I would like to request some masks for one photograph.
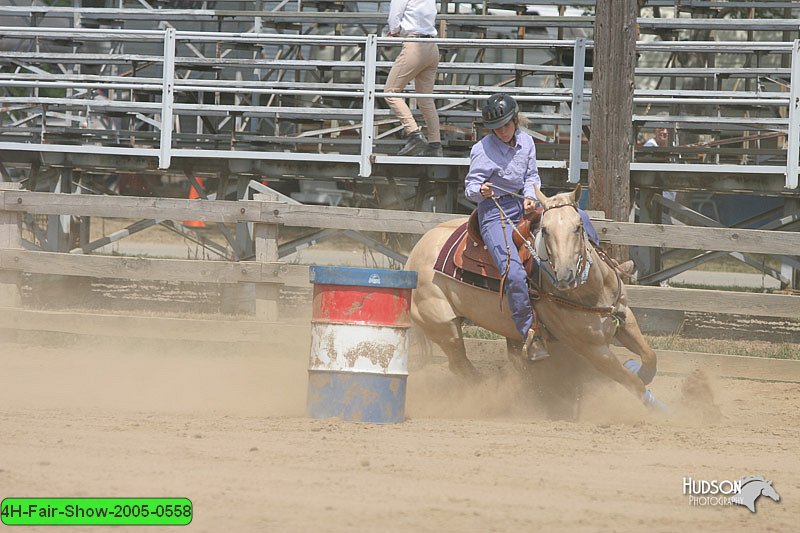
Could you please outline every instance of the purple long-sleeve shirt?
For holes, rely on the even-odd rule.
[[[504,143],[493,133],[487,135],[472,147],[470,156],[471,160],[469,171],[465,179],[465,196],[474,202],[479,203],[484,199],[480,193],[480,188],[483,183],[489,182],[498,187],[494,193],[499,196],[504,194],[500,189],[517,193],[521,192],[527,197],[535,198],[534,184],[541,188],[541,182],[537,167],[535,146],[530,135],[517,129],[515,133],[516,146],[512,147]]]

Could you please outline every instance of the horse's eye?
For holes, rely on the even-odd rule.
[[[579,233],[581,230],[581,226],[577,226],[574,231],[575,233]]]

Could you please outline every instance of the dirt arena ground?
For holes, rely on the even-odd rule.
[[[189,497],[195,505],[191,531],[622,531],[737,530],[796,531],[800,507],[800,396],[797,384],[720,378],[708,373],[690,382],[682,375],[658,375],[653,390],[674,409],[670,416],[655,416],[636,404],[623,391],[602,381],[588,390],[579,422],[546,420],[498,354],[498,343],[471,343],[470,352],[488,378],[479,386],[463,387],[439,360],[411,372],[405,423],[385,426],[305,419],[307,344],[264,353],[151,346],[35,347],[0,342],[0,496]],[[691,507],[682,489],[683,479],[735,479],[759,474],[773,481],[782,501],[759,498],[755,515],[743,507]]]

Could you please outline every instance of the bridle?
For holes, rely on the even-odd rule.
[[[576,262],[576,271],[579,276],[576,287],[585,283],[588,279],[588,274],[592,263],[588,247],[588,237],[581,221],[580,240],[580,253]],[[544,228],[542,224],[541,235],[547,256],[547,259],[542,259],[538,254],[534,252],[534,258],[544,269],[554,286],[556,281],[555,270],[555,265],[553,261],[552,254],[544,237]],[[542,221],[547,211],[564,207],[572,207],[578,214],[578,207],[573,203],[567,203],[549,207],[544,207],[542,214]]]
[[[543,298],[563,306],[569,307],[577,310],[610,316],[616,321],[618,328],[624,320],[624,316],[619,316],[617,310],[622,294],[622,281],[619,275],[615,270],[617,285],[614,303],[609,306],[588,306],[545,291],[530,291],[532,299]],[[576,263],[576,270],[580,276],[576,287],[587,282],[589,271],[592,265],[591,255],[589,249],[588,236],[581,220],[581,252]],[[535,251],[535,247],[531,247],[534,258],[541,267],[540,271],[544,271],[555,286],[556,278],[554,273],[555,267],[546,239],[541,234],[547,255],[547,259],[543,260]],[[565,207],[572,207],[578,213],[578,208],[573,202],[544,208],[541,218],[549,210]]]

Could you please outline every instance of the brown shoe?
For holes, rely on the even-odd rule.
[[[523,347],[526,356],[529,361],[538,361],[546,358],[550,356],[549,352],[546,350],[543,338],[539,335],[538,331],[531,328],[528,333],[526,340]]]

